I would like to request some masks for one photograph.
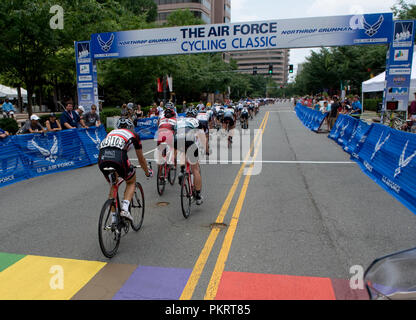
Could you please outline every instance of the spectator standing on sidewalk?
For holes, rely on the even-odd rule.
[[[101,125],[100,117],[97,112],[97,107],[96,105],[92,105],[91,107],[91,111],[85,114],[83,118],[83,121],[86,127],[91,127],[95,126],[97,127]]]
[[[52,132],[61,131],[62,129],[61,124],[60,126],[59,120],[57,120],[55,113],[51,113],[48,120],[46,120],[45,124],[48,132]]]
[[[72,103],[67,103],[66,108],[66,109],[62,114],[60,120],[63,129],[73,129],[77,128],[78,116],[73,109],[73,107]]]
[[[340,105],[337,97],[334,97],[333,100],[334,101],[331,105],[330,111],[328,119],[329,127],[330,132],[334,126],[339,113],[338,110],[340,107]]]
[[[30,120],[27,120],[25,124],[22,128],[20,132],[21,132],[21,134],[40,133],[46,132],[46,131],[41,125],[39,122],[40,118],[37,115],[33,114],[30,118]]]
[[[353,102],[352,105],[352,110],[350,115],[355,118],[356,118],[360,119],[362,114],[363,108],[360,101],[359,100],[359,96],[354,96]]]

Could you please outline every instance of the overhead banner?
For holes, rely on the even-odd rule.
[[[92,57],[90,46],[90,41],[83,41],[79,42],[75,42],[76,61],[77,71],[77,82],[78,104],[83,106],[88,113],[91,109],[91,107],[94,103],[98,108],[98,95],[97,72],[96,61]]]
[[[394,21],[394,30],[392,42],[390,46],[387,59],[386,78],[386,85],[383,98],[383,110],[387,109],[407,112],[409,100],[411,79],[412,64],[414,47],[414,36],[415,26],[414,21]]]
[[[93,59],[127,58],[132,57],[214,52],[225,52],[247,50],[255,50],[333,46],[341,46],[371,44],[386,44],[391,42],[392,38],[393,14],[389,13],[356,15],[280,20],[274,20],[255,22],[201,25],[115,32],[100,33],[91,35],[91,47]]]

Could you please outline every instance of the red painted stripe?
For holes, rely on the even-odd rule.
[[[330,278],[326,278],[306,277],[282,275],[256,274],[250,273],[228,272],[224,272],[221,279],[217,295],[215,300],[335,300],[335,295]]]

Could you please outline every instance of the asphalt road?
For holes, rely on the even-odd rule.
[[[183,298],[192,299],[215,298],[218,282],[224,272],[234,273],[284,275],[346,279],[351,277],[350,268],[355,265],[366,267],[376,258],[397,251],[415,246],[416,217],[412,213],[364,174],[342,149],[325,134],[316,134],[303,126],[290,105],[279,104],[262,108],[258,116],[250,122],[250,129],[264,127],[261,146],[258,150],[254,171],[261,167],[259,174],[250,176],[239,175],[243,163],[202,165],[204,205],[194,209],[188,221],[183,218],[180,207],[180,185],[168,186],[162,198],[157,195],[155,178],[147,180],[142,172],[138,170],[138,180],[143,183],[146,200],[146,210],[143,228],[139,233],[130,233],[122,239],[118,253],[111,261],[103,257],[98,244],[97,229],[99,213],[108,193],[108,185],[96,166],[35,178],[0,189],[1,216],[0,231],[0,252],[67,258],[84,260],[192,270]],[[153,159],[154,141],[143,141],[143,147],[148,159]],[[213,229],[209,226],[218,220],[219,213],[223,218],[224,228]],[[164,208],[157,204],[161,201],[169,203]],[[235,190],[231,187],[237,182]]]

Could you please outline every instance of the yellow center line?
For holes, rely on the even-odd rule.
[[[224,239],[222,247],[218,256],[217,261],[206,292],[204,299],[207,300],[214,300],[216,296],[221,278],[225,267],[225,264],[227,260],[240,215],[246,195],[247,191],[254,165],[254,162],[250,166],[248,173],[244,181],[243,186],[240,193],[230,224]],[[260,147],[261,141],[257,145],[254,157],[256,159]],[[268,119],[268,114],[264,125],[262,129],[261,136],[263,135]]]
[[[206,242],[196,262],[192,272],[184,289],[181,295],[180,300],[189,300],[191,299],[207,261],[220,230],[217,228],[212,229]],[[259,137],[263,127],[265,124],[269,113],[266,113],[265,117],[264,117],[260,126],[260,130],[257,134],[251,146],[237,175],[217,218],[216,223],[221,223],[223,222],[242,176],[247,162],[255,144]]]

